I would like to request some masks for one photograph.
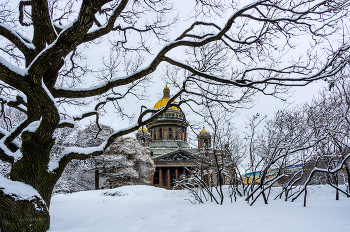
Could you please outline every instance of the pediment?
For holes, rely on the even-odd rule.
[[[159,156],[153,159],[156,161],[192,161],[196,159],[195,155],[192,154],[188,152],[181,150],[178,150]]]

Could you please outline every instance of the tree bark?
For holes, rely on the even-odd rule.
[[[6,195],[0,188],[0,227],[2,232],[44,232],[48,230],[50,226],[50,218],[48,208],[44,201],[37,196],[31,200],[18,200],[16,196],[10,195]]]

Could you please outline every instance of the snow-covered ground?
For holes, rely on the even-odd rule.
[[[350,198],[341,195],[339,201],[335,201],[335,192],[330,186],[309,186],[308,191],[307,207],[303,207],[302,197],[293,203],[280,200],[269,200],[269,204],[265,205],[260,200],[252,206],[248,206],[243,198],[238,198],[237,203],[231,203],[227,196],[223,205],[219,205],[209,202],[193,205],[185,199],[189,197],[186,191],[174,190],[167,190],[149,186],[126,186],[117,189],[79,192],[67,195],[61,194],[53,196],[50,210],[51,218],[51,227],[50,232],[117,232],[139,231],[146,232],[170,232],[174,231],[191,232],[290,232],[304,231],[317,232],[350,231],[349,213],[350,209]],[[117,196],[104,196],[105,192],[112,193],[118,192]],[[277,188],[271,194],[276,195]]]

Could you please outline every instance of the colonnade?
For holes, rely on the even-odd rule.
[[[151,186],[155,186],[162,187],[169,189],[171,189],[174,185],[175,180],[177,181],[180,175],[184,174],[185,176],[186,174],[186,169],[183,167],[156,167],[156,171],[154,175],[155,176],[151,176]]]

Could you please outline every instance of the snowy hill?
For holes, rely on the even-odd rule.
[[[177,231],[188,232],[278,232],[291,232],[304,231],[313,232],[350,231],[349,211],[350,207],[350,199],[341,194],[339,202],[335,200],[335,192],[330,186],[309,186],[308,191],[308,200],[307,207],[303,207],[302,198],[293,203],[282,200],[270,200],[268,205],[264,205],[261,201],[251,206],[247,205],[243,197],[238,198],[237,202],[231,203],[227,196],[223,205],[219,205],[209,202],[199,205],[193,205],[185,199],[189,197],[186,191],[178,190],[167,190],[149,186],[126,186],[114,189],[79,192],[65,195],[61,194],[53,196],[50,210],[51,218],[51,228],[48,232],[93,232],[97,231],[106,232],[127,232],[132,231],[149,232],[173,232]],[[272,192],[272,196],[276,195],[278,189],[274,188]]]

